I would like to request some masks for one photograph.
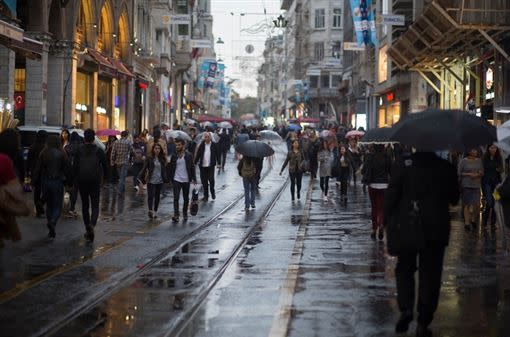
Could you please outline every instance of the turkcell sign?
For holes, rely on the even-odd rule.
[[[349,51],[361,51],[365,50],[365,46],[363,45],[359,46],[357,42],[343,42],[343,49]]]
[[[191,43],[191,48],[211,48],[212,45],[210,40],[191,40],[190,45]]]
[[[190,24],[191,22],[191,16],[187,14],[174,14],[172,15],[164,15],[162,18],[163,23],[166,24]]]
[[[385,25],[396,26],[405,26],[405,16],[403,15],[381,14],[382,21],[381,19],[381,24]]]

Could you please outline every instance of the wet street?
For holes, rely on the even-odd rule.
[[[123,198],[117,197],[113,187],[106,187],[102,199],[102,213],[94,244],[85,244],[81,219],[62,219],[57,226],[57,238],[53,243],[47,240],[44,219],[22,218],[23,242],[14,244],[8,243],[0,252],[0,336],[11,336],[297,336],[393,336],[394,325],[399,315],[395,297],[394,267],[396,260],[386,254],[384,242],[370,240],[369,197],[358,187],[350,187],[348,205],[340,204],[339,191],[331,182],[330,201],[322,200],[318,182],[304,176],[301,200],[291,201],[287,177],[277,175],[285,154],[283,150],[277,152],[273,170],[266,162],[255,209],[245,213],[242,195],[242,183],[231,155],[225,172],[217,174],[217,199],[200,205],[199,215],[184,223],[172,224],[172,194],[170,189],[163,200],[158,220],[148,220],[145,196],[137,196],[130,187]],[[510,336],[510,256],[505,254],[502,230],[465,232],[461,223],[454,220],[450,245],[447,250],[440,303],[432,328],[435,336],[453,337]],[[407,336],[413,336],[414,323]],[[457,219],[458,208],[451,211]]]

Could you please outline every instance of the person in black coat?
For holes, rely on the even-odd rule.
[[[27,165],[28,173],[31,178],[35,170],[36,164],[40,154],[43,150],[46,144],[45,145],[48,134],[45,130],[39,130],[36,135],[35,141],[30,147],[28,152]],[[44,216],[44,199],[42,193],[41,182],[34,179],[31,181],[33,188],[33,193],[34,203],[36,210],[36,217],[40,217]]]
[[[429,152],[419,152],[414,154],[402,164],[394,168],[385,197],[385,221],[388,237],[388,250],[390,254],[398,256],[396,270],[397,298],[401,316],[396,326],[396,333],[406,332],[412,319],[415,300],[415,282],[414,275],[419,265],[418,323],[416,335],[420,337],[433,335],[428,327],[432,320],[437,307],[440,291],[444,252],[449,240],[450,228],[450,219],[449,206],[457,204],[459,200],[459,190],[457,174],[455,168],[447,161]],[[421,234],[419,238],[421,244],[412,244],[413,240],[410,236],[403,236],[403,226],[410,226],[414,224]]]
[[[182,212],[184,221],[188,219],[189,194],[190,192],[190,183],[196,184],[196,172],[192,154],[186,151],[183,139],[176,138],[175,142],[176,148],[176,155],[171,157],[168,167],[168,179],[172,182],[174,199],[174,215],[172,218],[173,222],[179,222],[179,204],[180,192],[182,189],[183,195],[183,200],[184,200]]]
[[[225,128],[221,130],[219,134],[218,134],[220,138],[219,142],[220,154],[220,159],[218,163],[219,167],[223,172],[224,170],[227,155],[230,150],[231,142],[231,131]]]
[[[211,197],[214,201],[215,197],[215,167],[219,160],[220,155],[220,151],[216,143],[212,142],[212,138],[210,133],[206,132],[203,137],[204,139],[198,147],[195,159],[195,165],[199,165],[201,182],[203,186],[203,190],[204,196],[202,200],[204,201],[208,201],[209,193],[209,188],[211,193]]]

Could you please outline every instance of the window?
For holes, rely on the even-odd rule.
[[[336,88],[339,87],[340,83],[342,80],[342,75],[340,74],[332,74],[331,77],[331,86],[332,88]]]
[[[324,58],[324,42],[316,42],[314,46],[314,59],[317,61],[322,61]]]
[[[329,73],[326,73],[321,75],[321,88],[329,88],[330,86],[330,77]]]
[[[335,42],[332,47],[332,57],[338,59],[340,59],[341,55],[341,42]]]
[[[388,47],[389,46],[385,45],[379,49],[378,58],[378,77],[379,83],[381,83],[387,81],[388,77],[388,60],[387,51]]]
[[[325,9],[323,8],[321,9],[316,9],[315,12],[315,28],[317,29],[321,29],[325,28]]]
[[[342,28],[342,12],[341,8],[334,8],[333,11],[333,28]]]
[[[310,88],[318,88],[318,86],[319,76],[310,76],[310,81],[309,79],[310,86],[309,84]]]

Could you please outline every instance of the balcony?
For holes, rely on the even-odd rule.
[[[310,88],[309,90],[309,94],[310,98],[330,98],[339,97],[339,92],[338,88]]]
[[[189,69],[192,63],[191,54],[191,47],[189,38],[184,40],[178,40],[172,43],[173,44],[172,53],[172,59],[175,64],[176,70],[185,70]]]

